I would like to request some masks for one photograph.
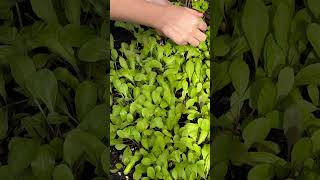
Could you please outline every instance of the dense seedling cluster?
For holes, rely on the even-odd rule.
[[[261,179],[299,179],[308,180],[320,178],[319,164],[320,140],[319,91],[320,79],[320,38],[320,1],[316,0],[297,1],[293,0],[215,0],[213,5],[214,17],[213,31],[214,63],[213,87],[214,115],[214,134],[212,155],[214,159],[213,171],[214,179],[246,179],[250,180]]]
[[[113,172],[119,171],[126,175],[133,171],[133,179],[196,179],[208,177],[210,162],[210,148],[209,144],[210,128],[209,110],[210,106],[209,96],[210,90],[210,83],[209,38],[197,48],[189,46],[178,46],[168,40],[161,40],[153,30],[145,30],[138,26],[117,22],[116,25],[125,28],[134,34],[135,39],[128,43],[121,43],[121,48],[115,50],[113,37],[111,35],[111,55],[112,59],[111,66],[111,103],[112,108],[110,130],[110,144],[122,153],[121,162],[115,165]],[[198,3],[208,3],[203,0]]]

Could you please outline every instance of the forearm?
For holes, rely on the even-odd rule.
[[[155,28],[159,28],[160,24],[161,24],[160,19],[161,15],[164,11],[165,7],[156,5],[145,0],[110,0],[110,16],[112,20],[119,20],[133,23],[140,24]]]

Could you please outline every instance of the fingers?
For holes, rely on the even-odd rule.
[[[199,46],[200,43],[199,40],[191,36],[192,37],[189,37],[188,43],[193,46],[195,47]]]
[[[195,29],[193,32],[193,37],[200,41],[205,41],[206,39],[206,35],[198,29]]]
[[[199,23],[198,28],[202,31],[206,31],[207,30],[207,26],[205,22],[201,19]]]

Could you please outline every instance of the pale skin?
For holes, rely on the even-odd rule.
[[[206,23],[202,20],[203,14],[191,9],[183,7],[178,7],[173,5],[167,0],[110,0],[110,16],[112,20],[117,20],[129,22],[143,25],[148,26],[154,28],[161,34],[169,38],[179,45],[183,45],[190,44],[193,46],[198,46],[201,41],[205,41],[206,37],[204,31],[206,31],[207,27]]]

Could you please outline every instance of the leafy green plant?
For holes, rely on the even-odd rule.
[[[210,124],[209,115],[210,103],[209,99],[210,87],[209,35],[210,31],[206,31],[208,38],[206,42],[202,42],[198,48],[176,45],[169,40],[163,40],[153,30],[130,24],[115,21],[115,26],[125,28],[134,35],[134,39],[129,43],[122,42],[119,48],[114,47],[116,43],[111,35],[111,71],[110,104],[112,108],[110,130],[110,145],[123,154],[112,168],[112,173],[120,172],[126,175],[133,173],[133,179],[208,179],[210,164],[210,147],[209,143],[210,133]],[[205,11],[209,4],[205,1],[193,1],[193,5]]]
[[[107,78],[106,74],[108,46],[107,30],[107,18],[100,12],[105,6],[102,1],[81,0],[2,0],[0,4],[0,141],[0,179],[14,180],[18,179],[31,180],[41,180],[106,179],[108,172],[105,166],[110,162],[107,153],[107,126],[106,121],[107,113],[106,96]]]
[[[236,179],[247,179],[251,180],[258,179],[319,179],[319,152],[318,148],[319,140],[319,74],[320,70],[319,61],[319,36],[320,31],[319,12],[320,5],[319,1],[309,0],[302,1],[288,0],[232,0],[226,1],[214,0],[213,5],[214,10],[213,39],[214,52],[213,93],[214,110],[213,169],[212,174],[214,179],[235,179],[234,174],[239,173]]]

